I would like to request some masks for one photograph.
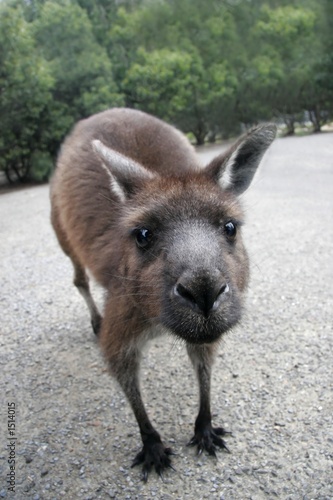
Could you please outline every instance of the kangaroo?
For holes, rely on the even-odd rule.
[[[142,348],[148,340],[161,333],[166,333],[183,340],[197,376],[199,387],[199,411],[195,421],[194,434],[189,444],[196,446],[199,453],[205,451],[214,457],[218,448],[229,451],[223,437],[227,434],[223,427],[213,427],[210,400],[211,369],[220,338],[240,321],[245,291],[249,280],[249,260],[242,241],[241,230],[244,218],[239,197],[249,186],[264,154],[276,135],[276,127],[272,124],[259,125],[243,136],[229,149],[215,158],[206,166],[202,166],[192,145],[180,131],[155,117],[133,109],[113,108],[80,121],[62,145],[51,185],[51,220],[60,245],[74,265],[74,283],[85,300],[90,312],[92,325],[111,373],[118,381],[134,412],[142,438],[142,449],[135,457],[132,466],[141,464],[145,482],[153,467],[160,476],[171,464],[172,449],[166,447],[147,415],[140,392],[139,369]],[[107,290],[103,318],[91,295],[86,270]]]

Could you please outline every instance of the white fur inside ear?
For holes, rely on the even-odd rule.
[[[224,168],[219,179],[220,186],[224,189],[228,189],[233,183],[233,178],[232,174],[234,165],[235,164],[238,153],[238,147],[231,155],[227,160]]]
[[[153,178],[154,174],[149,171],[141,165],[133,160],[104,145],[101,141],[96,139],[91,142],[95,151],[106,164],[110,166],[111,171],[113,171],[116,177],[118,171],[122,176],[132,177],[130,176],[145,178]]]
[[[109,182],[111,191],[118,197],[119,201],[123,203],[126,201],[126,197],[125,192],[122,188],[121,186],[116,180],[111,173],[108,167],[102,162],[101,163],[102,168],[106,171],[109,177]]]

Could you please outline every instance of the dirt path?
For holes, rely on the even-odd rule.
[[[153,473],[146,485],[141,482],[139,468],[130,469],[131,461],[140,446],[137,426],[122,393],[108,375],[93,337],[85,304],[72,285],[72,267],[59,249],[49,223],[48,186],[0,195],[0,307],[1,311],[0,424],[0,498],[33,499],[195,499],[333,499],[333,404],[332,389],[333,357],[332,317],[333,305],[333,134],[321,134],[308,137],[277,140],[270,150],[250,192],[244,196],[247,218],[245,234],[252,261],[252,279],[248,297],[247,315],[242,325],[225,339],[214,369],[212,403],[215,421],[233,431],[227,443],[233,454],[219,453],[217,462],[206,455],[195,457],[193,449],[185,446],[190,437],[197,408],[197,383],[184,349],[164,337],[155,341],[146,355],[142,371],[143,395],[150,415],[165,440],[177,454],[172,461],[178,473],[170,471],[163,482]],[[7,425],[9,420],[8,403],[15,403],[15,438],[11,449]],[[15,452],[15,495],[7,490],[10,452]],[[201,154],[207,157],[213,153],[206,148]]]

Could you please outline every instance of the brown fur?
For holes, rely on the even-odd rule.
[[[215,455],[215,447],[227,448],[220,436],[224,433],[222,428],[212,429],[210,408],[210,373],[216,342],[240,320],[243,297],[249,274],[248,259],[241,238],[242,211],[237,196],[248,187],[262,156],[275,135],[275,127],[270,125],[258,127],[242,138],[229,150],[215,159],[205,168],[201,165],[193,148],[179,131],[155,118],[140,112],[126,109],[114,109],[93,116],[78,123],[63,145],[51,185],[52,223],[60,244],[73,263],[75,272],[74,282],[88,304],[94,330],[99,334],[100,344],[111,370],[126,394],[139,424],[143,445],[133,464],[142,463],[145,480],[152,464],[159,473],[170,464],[170,450],[164,446],[157,431],[151,425],[140,396],[138,374],[141,346],[160,329],[166,330],[184,340],[198,376],[200,391],[200,408],[192,441],[200,449]],[[90,294],[86,268],[108,292],[103,321]]]

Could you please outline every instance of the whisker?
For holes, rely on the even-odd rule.
[[[99,195],[100,196],[113,203],[116,201],[104,195],[104,194],[100,192],[98,193]]]

